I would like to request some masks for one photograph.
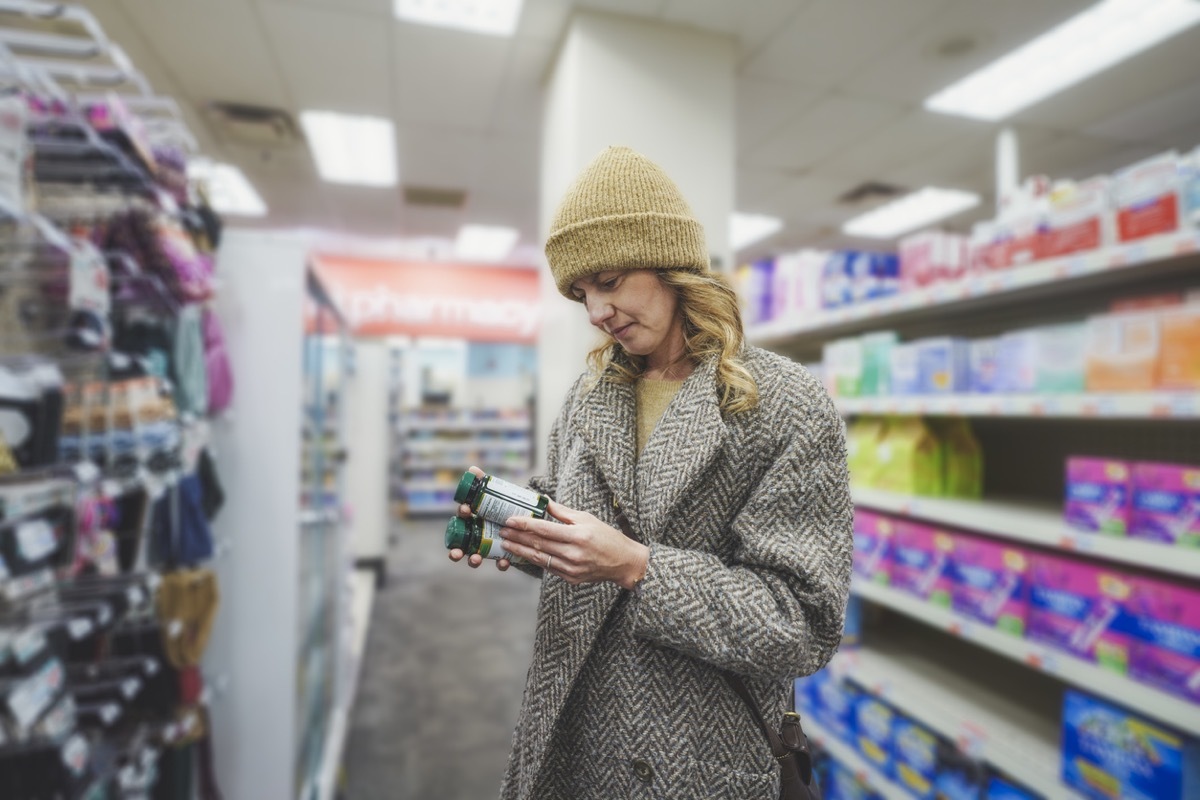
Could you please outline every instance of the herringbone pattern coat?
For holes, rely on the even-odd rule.
[[[776,800],[778,772],[764,737],[718,670],[741,674],[772,724],[786,711],[791,676],[810,674],[826,664],[839,643],[849,587],[852,552],[852,519],[842,422],[824,389],[808,371],[783,357],[748,346],[742,359],[757,381],[761,398],[757,410],[725,418],[719,411],[713,361],[696,368],[664,414],[639,459],[635,452],[636,410],[633,386],[581,380],[572,388],[550,435],[547,474],[532,485],[569,507],[586,511],[615,526],[618,503],[651,553],[647,575],[636,595],[609,583],[573,586],[553,575],[543,576],[533,658],[501,795],[503,800],[615,800],[622,798],[715,798]]]

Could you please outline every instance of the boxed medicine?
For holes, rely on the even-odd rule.
[[[1133,591],[1133,579],[1120,571],[1089,562],[1031,551],[1029,566],[1028,620],[1026,638],[1040,642],[1087,661],[1096,663],[1119,674],[1128,674],[1130,657],[1129,616],[1126,605]]]
[[[1132,466],[1132,507],[1130,511],[1130,537],[1195,548],[1200,546],[1200,466],[1193,466],[1139,461]]]
[[[953,548],[949,569],[953,607],[955,611],[995,628],[1017,636],[1023,636],[1026,628],[1027,611],[1026,590],[1030,554],[1022,548],[986,538],[956,534],[953,538]]]
[[[862,509],[856,509],[854,513],[853,560],[853,570],[856,575],[875,583],[888,584],[890,580],[891,541],[894,530],[894,523],[892,517]]]
[[[895,530],[892,542],[892,585],[900,589],[944,608],[949,608],[952,603],[950,568],[951,554],[954,548],[954,539],[952,535],[925,524],[905,519],[898,519],[894,521]]]
[[[1179,231],[1181,220],[1180,173],[1178,155],[1173,151],[1150,158],[1121,170],[1113,176],[1112,188],[1117,220],[1117,237],[1119,242],[1129,242],[1151,236]]]
[[[893,766],[893,721],[896,714],[888,704],[879,699],[864,693],[859,696],[855,706],[855,725],[856,735],[855,744],[860,754],[884,776],[891,777]]]
[[[939,737],[923,725],[901,714],[896,714],[893,722],[894,780],[916,800],[935,800],[934,786],[938,764]]]
[[[1156,578],[1138,578],[1133,583],[1133,591],[1127,603],[1128,615],[1127,630],[1131,639],[1129,673],[1137,681],[1154,686],[1194,704],[1200,704],[1200,589]]]
[[[1133,487],[1131,466],[1127,462],[1111,459],[1083,457],[1070,457],[1066,464],[1066,497],[1065,516],[1067,524],[1074,528],[1088,532],[1124,536],[1129,531],[1132,512]]]
[[[1155,313],[1121,313],[1095,316],[1087,321],[1087,337],[1085,363],[1087,390],[1093,392],[1150,391],[1156,388],[1161,346],[1160,318]]]

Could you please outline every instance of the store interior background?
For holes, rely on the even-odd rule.
[[[1163,324],[1200,349],[1200,23],[1017,111],[986,121],[927,109],[930,96],[1081,13],[1115,0],[523,0],[511,33],[483,33],[398,19],[392,0],[85,0],[81,4],[157,95],[173,98],[226,225],[212,307],[223,320],[237,390],[231,407],[208,422],[227,501],[213,528],[222,604],[202,667],[217,775],[228,800],[425,798],[475,800],[498,792],[531,648],[538,587],[523,575],[450,564],[441,537],[459,474],[471,463],[519,483],[537,470],[549,425],[595,337],[581,309],[554,290],[541,249],[556,203],[575,175],[607,144],[629,145],[664,165],[705,225],[713,265],[740,288],[751,341],[818,369],[858,438],[853,459],[872,447],[871,419],[968,419],[982,482],[955,498],[914,478],[855,487],[862,560],[911,521],[934,527],[923,553],[933,559],[964,542],[992,544],[1029,592],[1036,558],[1064,559],[1171,598],[1176,651],[1141,674],[1125,650],[1117,662],[1032,636],[1027,615],[1016,632],[958,608],[950,591],[885,581],[860,563],[846,645],[821,680],[800,685],[798,706],[821,753],[828,797],[1099,798],[1079,784],[1072,703],[1119,721],[1142,720],[1167,764],[1105,796],[1200,799],[1200,530],[1173,544],[1072,528],[1063,517],[1068,457],[1193,466],[1200,480],[1200,365],[1164,384],[1158,361],[1143,386],[1139,360],[1108,387],[1083,370],[1084,327],[1045,334],[1042,346],[1078,350],[1080,372],[983,394],[970,386],[967,350],[945,356],[963,380],[873,397],[861,335],[894,330],[902,343],[942,336],[978,340],[1133,309],[1163,342]],[[1169,187],[1179,205],[1170,228],[1121,242],[1115,220],[1098,247],[967,267],[966,238],[1000,216],[1021,192],[1108,175],[1170,151],[1188,158]],[[961,254],[922,278],[870,272],[871,288],[830,298],[822,274],[832,252],[896,253],[905,236],[927,228],[957,235]],[[357,183],[323,179],[303,115],[316,110],[388,120],[384,154]],[[927,224],[878,238],[846,233],[847,222],[926,186],[963,191],[978,202]],[[0,33],[25,12],[52,12],[56,4],[0,0]],[[935,439],[924,427],[903,441],[913,459]],[[926,770],[905,765],[905,741],[931,758]],[[501,239],[494,253],[473,249],[468,232]],[[1075,624],[1096,623],[1104,607],[1092,597]],[[229,184],[214,164],[236,168],[247,187]],[[767,226],[749,238],[737,213]],[[126,69],[107,52],[85,63]],[[1197,0],[1155,0],[1164,7],[1199,7]],[[144,91],[129,80],[113,90],[131,97]]]

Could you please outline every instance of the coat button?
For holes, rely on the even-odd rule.
[[[653,770],[649,763],[641,759],[637,759],[632,762],[634,772],[637,778],[644,783],[649,784],[653,778]]]

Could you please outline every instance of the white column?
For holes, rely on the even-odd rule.
[[[659,164],[675,180],[705,230],[709,253],[721,270],[730,270],[732,257],[728,240],[728,221],[733,208],[735,185],[735,41],[729,37],[644,19],[581,11],[572,16],[546,87],[542,129],[541,228],[544,242],[559,200],[583,168],[608,145],[627,145]],[[539,347],[538,430],[539,463],[544,463],[545,438],[571,383],[584,368],[584,356],[598,340],[580,305],[559,296],[547,269],[543,271],[544,328]]]
[[[388,346],[384,340],[356,340],[355,345],[354,372],[347,385],[347,396],[345,401],[346,441],[349,454],[345,475],[346,492],[352,511],[351,537],[354,559],[378,562],[381,569],[387,548],[388,520],[388,464],[389,448],[394,434],[388,419],[388,409],[390,369]]]

